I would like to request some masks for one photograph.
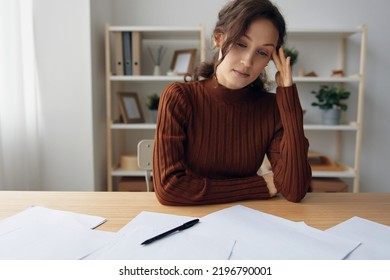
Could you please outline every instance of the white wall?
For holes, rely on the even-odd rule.
[[[104,60],[105,56],[104,33],[103,31],[106,23],[111,21],[111,2],[106,0],[95,0],[90,1],[91,17],[91,23],[92,77],[92,95],[93,117],[94,161],[94,182],[95,190],[107,190],[107,178],[106,133],[106,110],[105,87],[105,65]]]
[[[34,4],[36,46],[42,110],[42,125],[41,129],[42,135],[42,190],[94,190],[94,174],[92,120],[92,111],[91,54],[89,0],[68,0],[64,1],[36,0]]]

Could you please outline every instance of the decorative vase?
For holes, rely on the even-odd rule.
[[[338,125],[340,124],[341,110],[340,108],[330,108],[332,109],[325,110],[323,111],[322,116],[322,123],[325,125]]]
[[[154,76],[158,76],[161,75],[160,66],[161,65],[155,65],[154,68],[153,74]]]

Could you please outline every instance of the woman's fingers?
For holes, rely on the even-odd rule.
[[[282,86],[286,87],[292,85],[292,79],[291,68],[290,64],[291,58],[289,57],[286,58],[284,53],[283,48],[279,48],[278,52],[274,51],[272,56],[276,67],[278,71],[276,75],[275,74],[275,79],[278,86]]]
[[[275,50],[272,54],[272,57],[274,62],[277,69],[277,70],[281,71],[280,70],[282,66],[281,67],[281,62],[279,57],[276,51]]]

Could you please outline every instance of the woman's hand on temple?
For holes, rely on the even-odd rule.
[[[290,57],[286,58],[282,47],[280,47],[277,53],[276,49],[272,54],[272,58],[278,71],[275,75],[275,79],[277,86],[285,87],[289,87],[293,84],[292,73],[290,63]]]

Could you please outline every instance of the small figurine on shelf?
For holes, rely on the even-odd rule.
[[[169,76],[177,76],[178,75],[176,71],[172,70],[168,70],[170,71],[167,71],[166,75]]]
[[[163,46],[159,46],[157,54],[157,58],[155,58],[150,47],[148,47],[148,51],[151,58],[154,64],[154,66],[153,75],[157,76],[162,74],[161,73],[160,66],[163,58],[165,54],[166,50],[167,49]]]
[[[152,95],[148,96],[148,103],[146,104],[148,109],[152,112],[152,119],[153,123],[156,123],[157,118],[157,114],[159,103],[160,97],[155,93]]]
[[[317,73],[315,71],[311,71],[309,72],[305,74],[304,73],[304,77],[318,77]]]
[[[331,78],[332,77],[344,77],[344,72],[341,68],[341,70],[337,69],[338,70],[332,70]]]

